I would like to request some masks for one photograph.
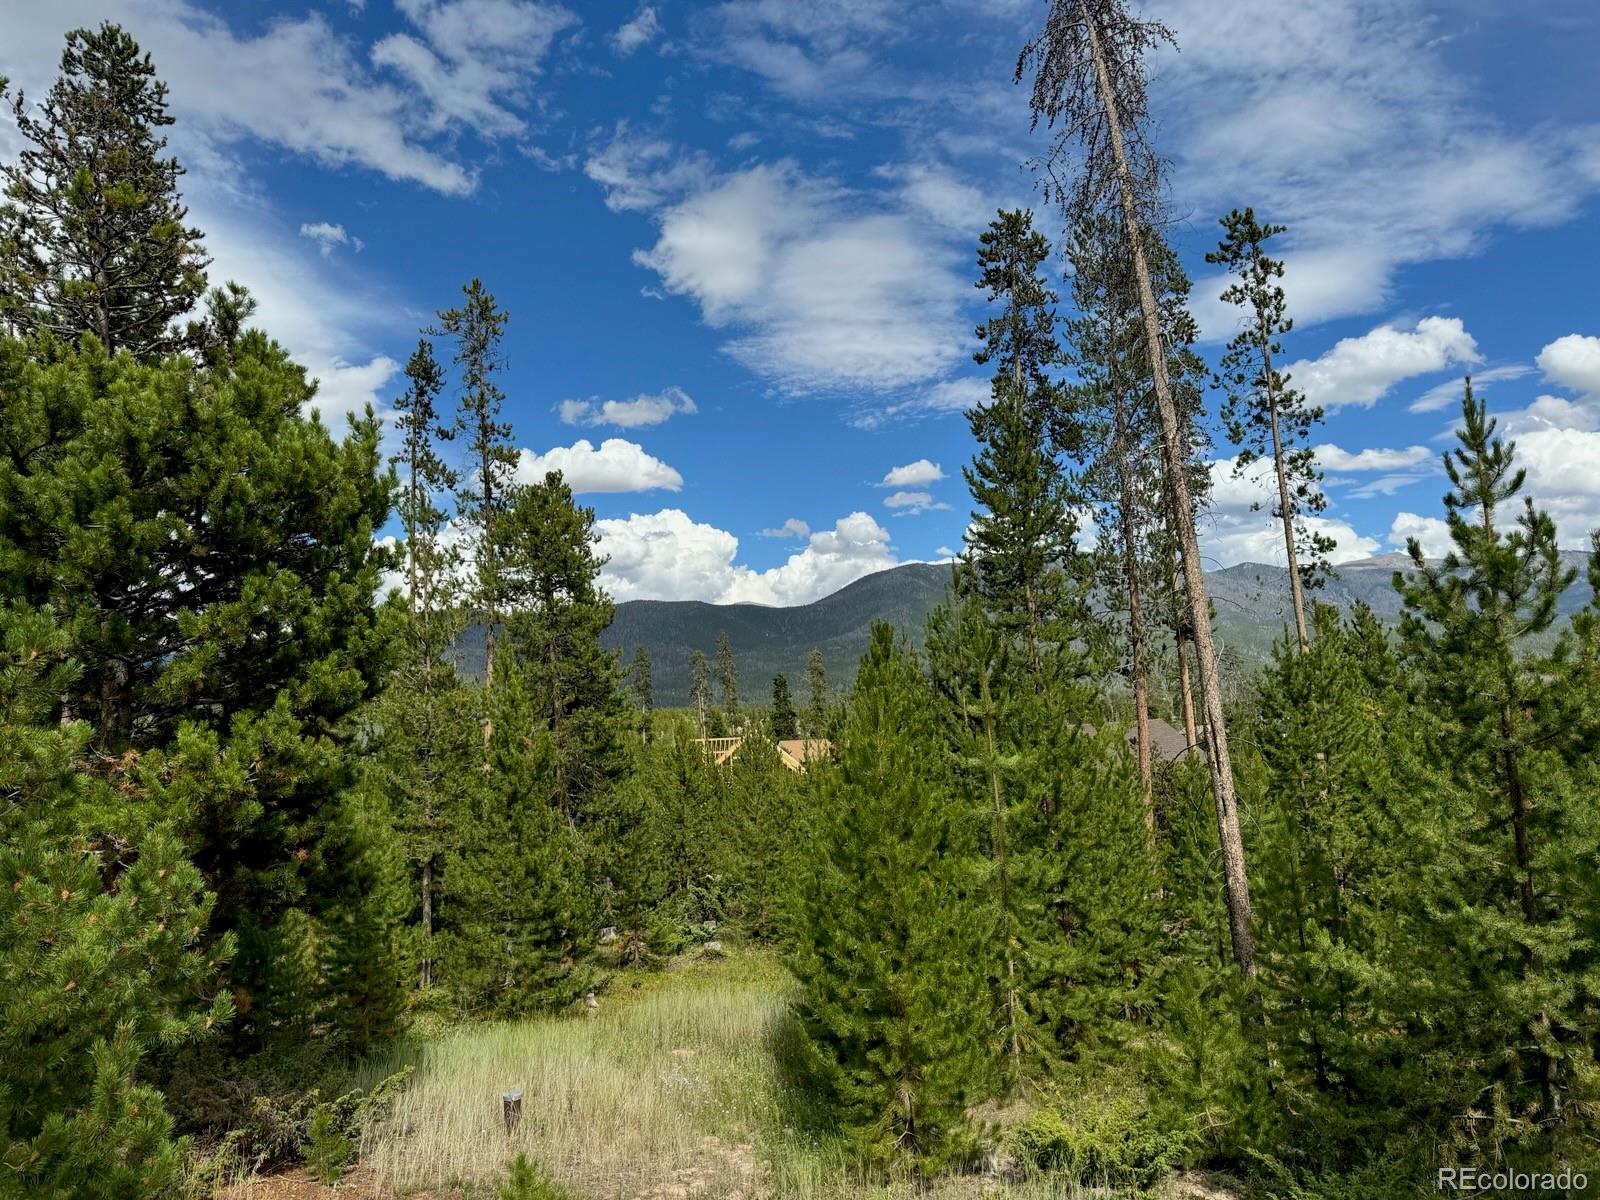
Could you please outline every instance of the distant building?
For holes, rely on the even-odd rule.
[[[1160,764],[1174,762],[1190,753],[1203,757],[1204,751],[1199,745],[1191,747],[1184,732],[1163,719],[1151,717],[1149,723],[1152,762]],[[1138,733],[1136,724],[1130,724],[1126,734],[1126,739],[1131,749],[1136,752]],[[1094,726],[1085,724],[1082,730],[1092,737],[1096,731]]]
[[[776,747],[780,759],[787,768],[797,772],[803,770],[807,763],[827,757],[831,752],[831,743],[825,739],[785,739],[777,742]],[[743,741],[742,737],[700,738],[694,741],[719,765],[730,761],[737,753]]]

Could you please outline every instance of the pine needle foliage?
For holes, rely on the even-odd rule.
[[[950,792],[930,689],[913,655],[880,623],[874,632],[839,734],[836,765],[813,768],[817,788],[812,856],[801,890],[791,965],[801,990],[795,1007],[802,1032],[802,1061],[855,1146],[875,1162],[902,1163],[926,1174],[969,1159],[975,1146],[964,1110],[985,1096],[990,1070],[990,1007],[978,953],[988,931],[973,870],[973,831],[967,814]]]
[[[175,158],[161,155],[167,141],[160,131],[174,122],[167,110],[167,91],[150,58],[122,28],[107,21],[96,30],[76,29],[68,34],[58,77],[36,114],[20,92],[11,98],[12,115],[24,143],[16,163],[0,166],[0,319],[21,337],[45,331],[70,344],[92,333],[109,355],[124,350],[146,359],[177,349],[181,339],[174,323],[192,309],[205,291],[207,265],[200,231],[189,226],[177,188],[184,170]]]

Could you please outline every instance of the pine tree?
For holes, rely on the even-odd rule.
[[[691,652],[689,665],[691,702],[696,714],[696,724],[699,738],[707,737],[707,715],[712,703],[712,689],[710,667],[705,655],[699,649]]]
[[[787,677],[781,673],[774,677],[771,719],[771,731],[774,738],[781,741],[798,738],[798,718],[794,709]]]
[[[471,695],[449,659],[462,625],[458,551],[443,539],[446,514],[438,505],[456,480],[436,448],[442,433],[437,403],[444,379],[426,340],[420,340],[405,369],[409,387],[395,402],[402,449],[391,461],[403,471],[396,506],[404,528],[407,593],[399,634],[404,647],[374,713],[376,752],[366,759],[369,771],[381,784],[388,808],[414,873],[416,948],[414,956],[419,987],[428,988],[432,974],[435,895],[438,875],[462,799],[461,782],[470,762],[471,735],[466,716],[473,706]]]
[[[818,768],[817,826],[797,912],[796,946],[790,963],[801,987],[797,1006],[804,1062],[836,1110],[840,1124],[864,1151],[884,1159],[903,1158],[925,1173],[967,1158],[973,1145],[964,1110],[983,1095],[989,1074],[987,1004],[977,956],[985,917],[975,900],[969,825],[948,791],[929,689],[912,654],[895,644],[891,628],[877,624],[841,732],[837,767]]]
[[[1081,485],[1085,500],[1096,508],[1104,528],[1117,531],[1115,552],[1100,553],[1101,585],[1117,602],[1102,618],[1111,628],[1122,624],[1127,645],[1126,668],[1132,684],[1140,777],[1148,799],[1153,775],[1149,731],[1153,641],[1158,626],[1171,624],[1177,659],[1181,700],[1191,744],[1195,742],[1182,641],[1182,596],[1171,566],[1176,547],[1160,459],[1160,425],[1150,399],[1147,351],[1133,266],[1115,223],[1098,217],[1080,223],[1067,250],[1073,269],[1072,296],[1079,315],[1066,323],[1068,358],[1080,381],[1064,391],[1054,421],[1056,442],[1075,447],[1084,466]],[[1209,473],[1201,459],[1204,446],[1199,423],[1201,362],[1190,347],[1198,335],[1186,304],[1190,283],[1175,255],[1160,237],[1147,232],[1147,255],[1158,300],[1169,377],[1183,427],[1191,503],[1198,508],[1209,485]]]
[[[974,360],[997,365],[990,403],[967,414],[979,450],[964,474],[977,507],[967,536],[973,585],[997,620],[1027,648],[1026,662],[1039,669],[1046,653],[1060,653],[1085,629],[1084,570],[1075,555],[1076,520],[1072,514],[1073,494],[1049,444],[1046,424],[1056,408],[1057,387],[1047,372],[1063,359],[1054,332],[1054,296],[1037,272],[1049,253],[1048,241],[1032,229],[1031,212],[1001,212],[979,240],[980,283],[1002,310],[977,328],[981,345]]]
[[[1393,648],[1368,609],[1341,626],[1336,609],[1317,605],[1312,614],[1313,637],[1302,651],[1297,637],[1280,643],[1262,682],[1253,730],[1265,770],[1260,842],[1258,1013],[1266,1051],[1257,1066],[1273,1088],[1283,1136],[1329,1163],[1347,1167],[1427,1120],[1427,1075],[1426,1037],[1396,1036],[1419,1013],[1419,976],[1448,980],[1449,969],[1442,960],[1429,969],[1412,952],[1421,924],[1417,890],[1437,875],[1425,825],[1430,805]],[[1400,1012],[1391,1002],[1396,994],[1405,997]],[[1408,1059],[1418,1071],[1395,1070]]]
[[[1583,931],[1593,919],[1593,857],[1600,848],[1600,832],[1592,816],[1593,774],[1571,774],[1600,736],[1594,708],[1574,707],[1564,694],[1564,666],[1572,656],[1571,636],[1562,634],[1548,655],[1537,652],[1537,640],[1555,624],[1558,600],[1575,574],[1561,562],[1554,522],[1527,497],[1513,529],[1505,530],[1505,508],[1521,491],[1526,473],[1515,465],[1515,446],[1501,439],[1467,381],[1458,446],[1443,461],[1452,487],[1444,502],[1453,548],[1440,565],[1430,566],[1415,538],[1407,544],[1415,570],[1394,580],[1405,604],[1401,632],[1407,658],[1419,675],[1425,712],[1437,716],[1434,753],[1464,805],[1460,827],[1454,830],[1455,893],[1443,901],[1445,930],[1474,986],[1458,999],[1454,1025],[1507,1123],[1501,1133],[1510,1141],[1525,1127],[1556,1138],[1571,1114],[1594,1099],[1596,1018],[1592,1007],[1570,984],[1600,964],[1596,942]]]
[[[438,312],[439,326],[430,333],[454,339],[454,361],[460,371],[460,394],[451,436],[465,438],[469,466],[456,488],[457,516],[471,536],[474,585],[471,601],[483,617],[485,632],[485,689],[493,685],[502,585],[496,530],[509,505],[512,478],[518,459],[509,424],[499,420],[504,396],[496,377],[505,365],[500,345],[509,316],[476,277],[463,287],[463,304]],[[483,733],[486,743],[493,732],[486,717]]]
[[[805,674],[807,690],[807,703],[805,713],[805,734],[807,738],[818,739],[826,737],[830,726],[834,703],[834,694],[828,682],[825,663],[820,649],[814,648],[808,652]]]
[[[25,144],[17,163],[0,167],[6,203],[0,205],[0,318],[21,336],[43,330],[73,344],[83,333],[93,333],[109,355],[125,349],[142,358],[176,349],[175,320],[189,312],[205,290],[207,259],[200,247],[201,233],[183,224],[187,214],[177,192],[183,170],[175,158],[161,157],[167,141],[158,131],[174,122],[167,112],[167,92],[150,59],[120,26],[107,22],[97,30],[77,29],[68,34],[58,79],[35,117],[19,92],[12,101],[13,117]]]
[[[1137,1018],[1148,1013],[1158,943],[1154,847],[1136,799],[1137,784],[1114,731],[1089,732],[1095,695],[1057,660],[1039,674],[971,599],[958,599],[929,619],[928,653],[960,796],[979,829],[991,933],[982,940],[1008,1089],[1044,1081],[1065,1062],[1092,1058],[1126,1042]]]
[[[225,938],[206,954],[201,945],[213,902],[170,828],[147,824],[115,844],[99,834],[104,814],[124,800],[104,780],[83,769],[91,731],[83,722],[60,723],[54,711],[76,668],[65,656],[69,643],[48,612],[9,606],[0,609],[0,901],[0,1048],[7,1066],[0,1088],[0,1155],[6,1195],[69,1197],[161,1196],[177,1190],[185,1154],[142,1059],[148,1050],[196,1041],[230,1014],[227,997],[216,981],[217,960],[230,952]]]
[[[597,581],[606,559],[595,553],[594,510],[577,506],[559,472],[551,472],[540,482],[515,487],[508,493],[509,505],[495,530],[508,651],[518,666],[539,726],[550,734],[558,809],[570,819],[581,820],[590,801],[624,770],[620,734],[624,719],[621,670],[616,652],[603,649],[598,639],[611,622],[615,608]]]
[[[630,673],[630,685],[641,713],[648,719],[654,708],[653,694],[652,665],[648,653],[644,646],[640,645],[636,648]]]
[[[715,671],[716,682],[730,723],[737,721],[739,707],[739,696],[736,663],[726,631],[719,631],[716,644]]]
[[[1246,319],[1222,358],[1220,377],[1229,397],[1220,414],[1232,441],[1241,448],[1235,462],[1235,476],[1243,476],[1256,461],[1270,455],[1279,501],[1272,512],[1282,523],[1296,636],[1302,652],[1307,645],[1308,629],[1302,587],[1314,587],[1335,543],[1305,526],[1303,515],[1321,513],[1326,504],[1309,439],[1312,427],[1322,419],[1322,410],[1308,402],[1273,365],[1282,348],[1278,338],[1292,330],[1294,322],[1286,316],[1284,289],[1274,281],[1283,275],[1283,262],[1268,257],[1264,244],[1287,227],[1257,222],[1252,208],[1231,211],[1221,222],[1226,233],[1217,251],[1206,254],[1206,262],[1223,265],[1238,278],[1221,294],[1224,301],[1241,307]]]
[[[1044,29],[1020,54],[1015,77],[1020,80],[1031,64],[1036,69],[1030,104],[1035,122],[1061,126],[1045,165],[1048,192],[1062,204],[1071,225],[1112,208],[1120,219],[1137,286],[1149,369],[1161,430],[1161,447],[1169,507],[1178,543],[1202,693],[1231,937],[1237,967],[1246,977],[1253,972],[1252,911],[1216,652],[1211,635],[1209,600],[1201,564],[1185,456],[1187,435],[1168,372],[1168,353],[1146,247],[1146,234],[1160,195],[1157,159],[1146,137],[1149,116],[1145,57],[1155,46],[1176,41],[1167,26],[1130,16],[1125,0],[1053,0]],[[1073,143],[1081,144],[1083,164],[1068,177],[1058,174]]]
[[[471,772],[468,797],[456,841],[446,859],[440,917],[442,929],[441,967],[458,1009],[464,1012],[505,1017],[558,1009],[587,991],[588,979],[574,963],[578,946],[592,941],[594,921],[578,835],[558,807],[556,751],[537,698],[539,681],[526,678],[520,661],[504,662],[499,681],[488,700],[494,730],[489,748],[491,770]]]
[[[82,670],[63,694],[70,715],[95,717],[97,750],[120,786],[139,799],[106,814],[105,834],[118,837],[142,810],[170,813],[216,901],[212,933],[238,932],[239,948],[227,971],[243,1000],[235,1032],[244,1038],[299,1034],[262,1021],[277,987],[302,995],[280,972],[276,928],[291,912],[315,949],[314,924],[335,904],[333,880],[349,866],[326,839],[359,781],[349,722],[379,687],[388,652],[373,601],[386,556],[373,540],[388,511],[391,481],[379,472],[378,428],[369,414],[340,442],[301,407],[314,393],[302,370],[260,332],[250,331],[212,364],[175,356],[149,364],[124,355],[109,361],[99,345],[35,355],[37,347],[0,339],[0,444],[0,588],[8,599],[55,607]],[[45,430],[48,451],[30,455]]]

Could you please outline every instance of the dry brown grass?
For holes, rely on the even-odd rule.
[[[517,1153],[525,1153],[558,1179],[588,1196],[743,1196],[763,1190],[762,1169],[752,1145],[769,1103],[767,1035],[784,1006],[783,978],[767,959],[741,955],[725,962],[678,970],[602,998],[600,1010],[588,1016],[464,1028],[403,1048],[370,1068],[374,1079],[409,1064],[415,1072],[389,1116],[366,1133],[359,1156],[377,1181],[397,1191],[421,1186],[492,1180]],[[523,1091],[523,1122],[509,1137],[501,1121],[501,1094],[514,1087]]]

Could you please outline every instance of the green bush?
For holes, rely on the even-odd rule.
[[[552,1179],[540,1168],[529,1162],[525,1155],[521,1155],[509,1166],[507,1178],[498,1191],[497,1200],[573,1200],[573,1193]]]
[[[1113,1093],[1083,1095],[1069,1104],[1058,1102],[1043,1107],[1009,1132],[1005,1146],[1025,1166],[1096,1188],[1151,1188],[1169,1175],[1191,1149],[1188,1136],[1157,1121],[1140,1093],[1131,1090]]]
[[[318,1181],[326,1185],[338,1183],[354,1154],[354,1145],[345,1132],[333,1105],[320,1105],[315,1111],[309,1123],[306,1142],[303,1150],[307,1165]]]

